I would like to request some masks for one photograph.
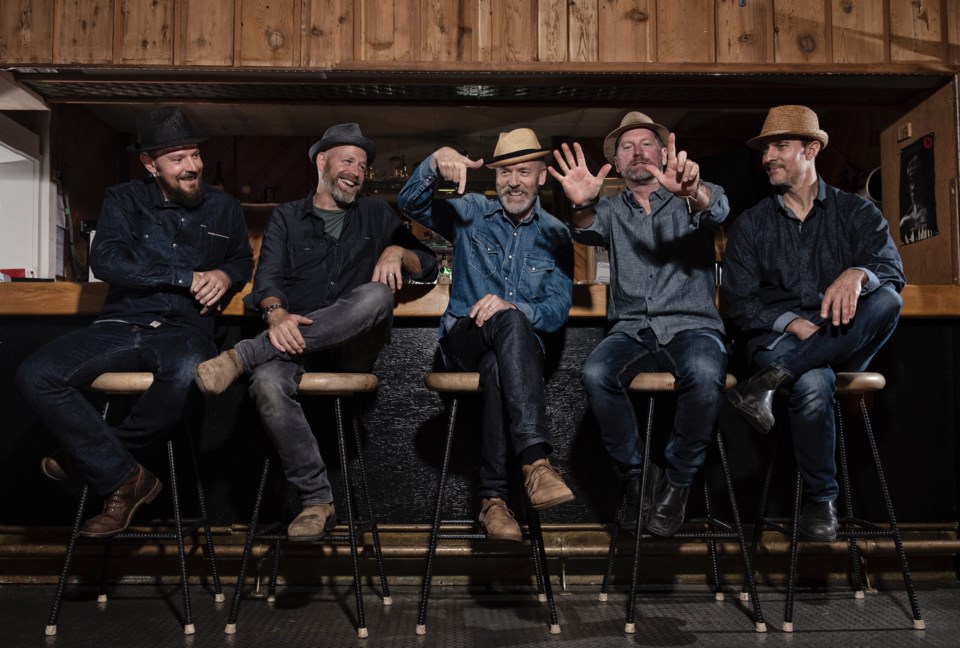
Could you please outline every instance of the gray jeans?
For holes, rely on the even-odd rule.
[[[297,490],[302,504],[331,503],[333,499],[329,478],[315,437],[296,397],[301,376],[307,370],[320,368],[330,371],[369,372],[388,337],[392,322],[393,295],[384,284],[372,282],[357,287],[332,305],[306,314],[314,322],[300,329],[306,344],[305,353],[295,356],[280,352],[272,345],[265,331],[251,339],[238,342],[235,348],[246,371],[252,372],[249,389],[260,415],[261,420],[279,456],[287,479]]]

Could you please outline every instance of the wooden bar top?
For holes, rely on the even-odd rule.
[[[55,315],[82,315],[89,316],[98,314],[107,291],[107,285],[101,283],[47,282],[15,282],[0,284],[0,316]],[[960,317],[960,285],[908,285],[903,290],[904,305],[901,317],[916,318]],[[396,296],[395,317],[439,317],[445,309],[449,298],[449,285],[425,285],[406,285]],[[573,305],[570,312],[570,318],[601,318],[606,316],[606,286],[602,284],[584,284],[574,286]],[[245,314],[241,299],[243,293],[234,297],[222,314],[237,316]]]

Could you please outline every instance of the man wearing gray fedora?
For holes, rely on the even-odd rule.
[[[430,282],[437,274],[436,256],[415,239],[386,201],[361,194],[368,169],[376,155],[375,143],[364,136],[356,123],[334,125],[309,149],[308,158],[319,174],[317,187],[306,198],[278,205],[267,223],[249,306],[258,307],[267,329],[196,368],[196,382],[204,394],[219,394],[245,373],[251,373],[250,390],[264,426],[279,455],[288,482],[296,488],[303,509],[287,528],[290,541],[319,540],[336,522],[331,485],[315,437],[296,398],[300,377],[306,370],[369,372],[388,338],[392,322],[395,291],[403,286],[404,277]]]
[[[872,202],[828,185],[816,172],[816,157],[828,145],[828,134],[820,129],[817,114],[805,106],[789,105],[770,108],[760,134],[747,142],[762,153],[763,165],[773,189],[772,195],[737,217],[726,248],[723,287],[732,321],[741,330],[749,359],[760,371],[727,394],[728,408],[762,434],[774,425],[773,397],[779,388],[789,390],[789,411],[794,453],[806,488],[798,529],[806,539],[828,541],[837,536],[834,398],[836,371],[863,371],[895,329],[903,301],[898,294],[905,282],[900,256],[890,236],[887,221]]]
[[[62,449],[41,461],[41,469],[48,478],[56,480],[83,478],[105,501],[103,512],[83,523],[79,534],[88,537],[108,537],[126,530],[137,508],[153,500],[161,489],[160,481],[138,463],[131,452],[158,440],[182,417],[192,390],[193,366],[215,354],[212,317],[249,278],[254,265],[241,205],[227,194],[202,183],[203,164],[198,146],[206,138],[196,132],[182,109],[164,105],[141,114],[137,123],[138,142],[127,149],[137,155],[150,176],[107,189],[90,254],[90,267],[98,278],[111,284],[99,318],[90,326],[64,335],[33,354],[19,368],[16,381],[25,399],[60,443]],[[154,380],[119,425],[109,425],[80,391],[103,372],[150,371]]]
[[[544,159],[550,152],[542,148],[533,130],[522,128],[501,134],[488,167],[495,171],[496,198],[465,192],[468,173],[484,165],[448,147],[438,149],[418,166],[398,196],[399,207],[408,215],[453,243],[456,262],[448,307],[440,324],[440,348],[447,366],[457,371],[479,371],[484,403],[480,474],[481,526],[489,539],[521,541],[522,533],[506,503],[509,493],[506,465],[510,453],[519,459],[524,474],[526,496],[534,509],[541,510],[574,500],[574,496],[547,458],[552,450],[546,416],[543,373],[544,351],[542,335],[559,330],[568,318],[572,297],[572,242],[565,226],[540,206],[539,189],[547,179]],[[457,183],[460,197],[433,201],[434,190],[441,178]]]
[[[580,374],[605,445],[626,483],[628,502],[623,526],[634,528],[641,477],[646,483],[640,521],[652,534],[669,538],[677,532],[683,522],[687,497],[695,475],[704,461],[722,399],[727,363],[723,325],[716,308],[714,232],[730,211],[722,187],[701,181],[698,165],[676,149],[675,135],[641,112],[629,112],[603,142],[604,155],[624,179],[626,189],[615,196],[600,196],[601,185],[611,166],[605,164],[595,176],[588,171],[580,144],[564,145],[555,154],[559,169],[550,169],[572,203],[571,220],[575,241],[608,248],[611,280],[608,303],[609,332],[586,360]],[[641,372],[670,371],[676,378],[677,403],[674,424],[665,449],[666,469],[661,490],[660,468],[652,461],[643,477],[644,438],[640,433],[627,386]]]

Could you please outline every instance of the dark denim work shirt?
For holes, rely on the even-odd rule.
[[[99,320],[122,321],[156,328],[163,324],[194,327],[212,338],[214,323],[213,317],[199,315],[201,307],[189,291],[195,271],[222,270],[231,281],[231,290],[238,290],[249,279],[253,269],[253,258],[243,213],[239,202],[224,192],[207,185],[203,186],[204,202],[195,208],[187,208],[166,200],[153,177],[113,186],[107,190],[90,254],[90,266],[96,277],[111,284]]]
[[[889,234],[888,223],[875,205],[861,197],[829,186],[820,178],[818,193],[811,211],[802,222],[785,207],[782,196],[775,194],[742,213],[734,223],[725,252],[722,288],[728,303],[728,315],[750,341],[747,348],[751,354],[760,344],[772,349],[784,335],[785,327],[798,316],[818,323],[823,293],[842,272],[850,268],[859,268],[867,274],[868,280],[861,293],[868,294],[883,285],[889,285],[899,292],[906,282],[899,253]]]
[[[714,238],[715,230],[729,215],[729,203],[722,188],[705,182],[712,192],[710,204],[702,211],[690,213],[687,202],[661,187],[650,195],[651,214],[646,213],[629,189],[615,196],[604,196],[596,206],[594,220],[587,228],[573,230],[574,239],[584,244],[608,248],[610,264],[610,280],[607,315],[613,325],[610,332],[623,332],[633,335],[646,328],[652,329],[660,344],[667,344],[681,331],[693,329],[713,329],[723,336],[724,328],[716,307],[716,280]]]
[[[473,305],[486,294],[493,294],[516,306],[528,319],[536,332],[552,332],[560,329],[567,319],[572,301],[573,254],[571,237],[566,226],[541,208],[538,197],[530,215],[517,225],[504,211],[499,200],[479,194],[468,194],[458,198],[433,201],[433,192],[439,178],[428,157],[416,169],[398,196],[398,205],[403,212],[453,243],[455,262],[449,303],[441,325],[441,337],[457,319],[468,315]]]
[[[303,315],[331,305],[354,288],[371,281],[375,267],[383,251],[390,245],[398,245],[414,252],[420,260],[421,273],[409,278],[428,282],[436,277],[437,258],[405,228],[400,218],[387,203],[377,198],[359,195],[347,210],[339,240],[324,231],[324,221],[313,213],[312,192],[306,198],[281,204],[274,209],[266,226],[251,301],[247,305],[256,309],[266,297],[277,297],[288,311]]]

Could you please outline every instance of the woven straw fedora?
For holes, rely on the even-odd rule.
[[[626,131],[638,128],[644,128],[652,131],[657,134],[663,146],[666,146],[669,135],[669,129],[662,125],[655,123],[652,119],[642,112],[634,111],[628,113],[622,119],[619,127],[611,132],[605,137],[603,145],[604,156],[609,162],[614,163],[616,156],[616,147],[620,136]]]
[[[494,152],[494,156],[486,166],[490,168],[498,168],[548,156],[552,151],[542,148],[534,132],[528,128],[520,128],[507,132],[500,133]]]
[[[819,128],[819,122],[816,113],[807,107],[799,105],[785,105],[773,107],[769,111],[759,135],[747,141],[747,145],[758,150],[763,148],[763,141],[768,138],[783,136],[796,136],[800,138],[815,140],[821,142],[821,148],[826,148],[829,140],[828,134]]]

